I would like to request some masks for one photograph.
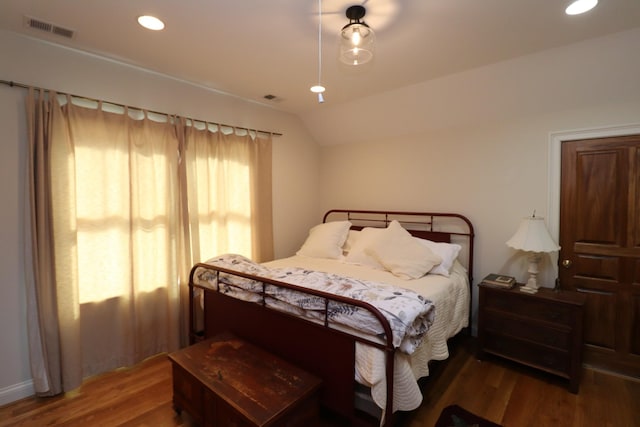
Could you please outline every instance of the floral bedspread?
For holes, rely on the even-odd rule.
[[[206,264],[318,290],[366,302],[378,309],[388,321],[391,327],[394,346],[404,353],[411,354],[416,350],[435,318],[435,305],[414,291],[387,284],[366,281],[334,274],[292,267],[282,268],[269,268],[236,254],[227,254],[207,260]],[[326,309],[329,321],[358,332],[380,337],[384,337],[384,332],[378,320],[366,309],[337,302],[332,302],[326,307],[325,299],[301,292],[266,284],[265,288],[266,304],[273,308],[318,321],[323,321]],[[220,292],[248,301],[262,302],[263,283],[227,273],[219,273],[220,283],[216,283],[218,276],[215,271],[204,268],[198,268],[193,276],[195,284],[213,289],[220,285]]]

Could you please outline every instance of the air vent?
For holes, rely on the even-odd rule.
[[[264,99],[277,103],[281,102],[284,99],[272,94],[268,94],[263,96]]]
[[[51,23],[36,19],[31,17],[25,16],[24,19],[24,23],[27,28],[35,29],[41,31],[47,32],[56,35],[71,39],[75,36],[75,31],[70,29],[65,28]]]

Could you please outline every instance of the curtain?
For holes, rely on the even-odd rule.
[[[186,127],[186,147],[185,154],[187,169],[187,192],[190,212],[194,213],[190,219],[190,224],[194,262],[202,262],[220,253],[231,252],[241,254],[259,261],[267,261],[273,258],[271,203],[271,138],[261,138],[259,133],[254,140],[247,131],[244,135],[239,135],[235,132],[226,133],[219,129],[213,133],[208,125],[203,128],[192,126]]]
[[[53,246],[53,228],[51,222],[51,191],[48,184],[49,170],[49,143],[51,131],[52,112],[42,90],[37,96],[30,90],[27,105],[27,132],[29,141],[27,160],[27,195],[28,203],[27,210],[30,214],[29,226],[26,231],[27,238],[32,250],[26,252],[25,260],[32,261],[26,267],[27,326],[31,368],[36,392],[43,395],[54,395],[62,391],[59,351],[59,342],[57,322],[57,309],[54,274]]]
[[[88,376],[136,363],[151,355],[175,350],[187,341],[187,293],[188,273],[192,263],[219,253],[236,251],[251,256],[272,256],[270,185],[271,141],[224,135],[220,132],[196,132],[182,120],[166,117],[159,121],[142,111],[142,117],[134,117],[140,111],[109,112],[100,103],[92,108],[76,106],[68,96],[63,106],[55,93],[43,94],[30,90],[27,103],[30,151],[29,173],[33,282],[28,284],[30,352],[36,393],[50,395],[74,389]],[[263,220],[255,221],[252,216],[261,213],[264,206]],[[203,194],[207,195],[206,201],[191,200]],[[246,198],[259,201],[243,205]],[[201,156],[214,156],[212,161]]]
[[[221,253],[239,253],[260,262],[273,259],[272,206],[272,142],[270,134],[266,137],[258,133],[252,138],[248,132],[240,136],[235,129],[227,134],[217,126],[180,119],[182,152],[181,187],[183,215],[186,219],[184,235],[185,247],[183,254],[184,261],[181,282],[188,283],[189,267],[195,263],[202,262]],[[203,321],[203,313],[197,303],[194,307],[194,318],[186,321],[194,322],[195,329],[200,329]],[[183,312],[188,312],[188,288],[183,286]],[[183,343],[188,336],[189,324],[184,322],[182,328]]]

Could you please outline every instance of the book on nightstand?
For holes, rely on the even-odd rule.
[[[483,279],[481,283],[489,286],[508,289],[513,287],[516,282],[515,278],[511,276],[494,274],[489,274]]]

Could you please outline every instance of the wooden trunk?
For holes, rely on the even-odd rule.
[[[259,427],[276,426],[297,427],[317,422],[321,379],[257,347],[230,334],[222,334],[168,355],[172,363],[174,408],[178,413],[184,409],[203,425],[213,427]]]

